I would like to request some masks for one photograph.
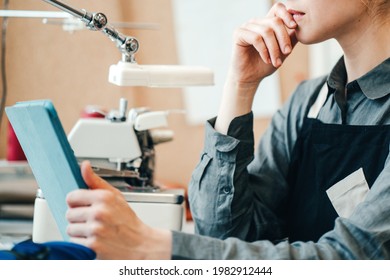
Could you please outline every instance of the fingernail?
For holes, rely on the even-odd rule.
[[[295,27],[297,25],[295,21],[290,21],[290,27]]]
[[[289,54],[291,51],[291,47],[290,46],[286,46],[284,49],[284,52],[285,54]]]
[[[282,62],[280,58],[277,58],[276,61],[275,67],[277,67],[281,66]]]

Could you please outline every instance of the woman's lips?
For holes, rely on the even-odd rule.
[[[299,21],[300,20],[304,17],[305,13],[299,11],[293,10],[289,9],[291,10],[288,10],[288,11],[293,17],[295,21]]]

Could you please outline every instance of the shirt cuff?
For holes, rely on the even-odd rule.
[[[221,259],[221,253],[223,246],[223,241],[205,236],[203,236],[181,232],[176,231],[172,231],[172,249],[171,258],[174,260],[186,260],[195,259],[199,260],[212,259]]]
[[[238,147],[237,158],[234,160],[246,159],[249,157],[253,156],[254,150],[253,120],[253,114],[251,111],[250,113],[237,117],[233,119],[229,126],[227,135],[217,132],[214,127],[216,121],[216,117],[207,121],[205,131],[205,152],[209,154],[214,154],[215,149],[223,153],[228,153],[234,150]]]
[[[250,112],[246,114],[235,118],[231,121],[231,122],[228,129],[227,135],[237,139],[240,140],[245,140],[252,137],[253,135],[253,112]],[[215,117],[207,121],[214,128],[217,117]]]

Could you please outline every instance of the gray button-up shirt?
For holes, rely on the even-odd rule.
[[[390,125],[390,57],[362,77],[346,85],[347,77],[343,58],[339,61],[328,77],[322,77],[301,83],[283,107],[275,114],[256,151],[254,145],[252,113],[234,119],[229,127],[228,135],[222,135],[213,129],[215,119],[206,123],[205,145],[200,161],[193,173],[189,189],[189,198],[197,235],[192,235],[180,232],[173,232],[173,258],[209,259],[390,259],[390,159],[388,155],[384,168],[372,186],[365,200],[359,204],[349,218],[337,218],[333,230],[323,235],[318,242],[287,242],[283,227],[285,223],[282,208],[289,191],[286,179],[292,151],[307,113],[323,84],[327,81],[329,92],[326,100],[318,115],[318,119],[325,123],[348,125]]]

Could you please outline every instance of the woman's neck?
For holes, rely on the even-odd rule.
[[[343,49],[346,68],[348,76],[348,82],[355,80],[365,74],[385,60],[390,57],[390,21],[382,22],[382,24],[378,21],[367,25],[364,30],[360,30],[358,35],[350,36],[354,40],[350,40],[346,37],[338,40]]]

